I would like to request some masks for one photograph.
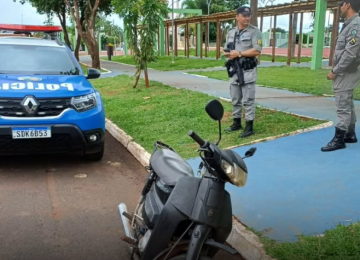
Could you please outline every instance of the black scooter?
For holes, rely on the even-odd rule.
[[[189,136],[200,145],[199,152],[202,159],[199,169],[201,176],[195,177],[192,169],[188,163],[183,159],[169,146],[160,142],[155,142],[154,149],[150,159],[150,166],[146,167],[149,173],[148,177],[137,206],[133,213],[129,214],[124,203],[119,204],[119,209],[125,233],[122,239],[131,247],[131,259],[135,258],[143,260],[205,260],[212,259],[219,250],[224,250],[231,254],[239,254],[234,250],[224,244],[232,229],[232,209],[230,195],[225,189],[225,183],[229,182],[239,187],[245,186],[247,179],[247,167],[242,159],[253,156],[257,148],[252,148],[246,152],[245,157],[241,158],[238,154],[230,150],[222,150],[217,146],[221,139],[221,122],[224,112],[222,104],[217,100],[212,100],[206,105],[205,110],[212,119],[219,121],[219,130],[220,136],[219,141],[215,144],[203,140],[193,131],[189,131]],[[201,174],[202,167],[205,167],[205,172]]]

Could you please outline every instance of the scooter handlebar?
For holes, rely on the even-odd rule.
[[[188,135],[201,146],[203,147],[205,145],[205,141],[200,137],[192,130],[190,131],[189,131]]]

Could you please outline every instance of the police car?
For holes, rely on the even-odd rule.
[[[51,40],[28,37],[0,37],[0,154],[13,154],[58,153],[79,152],[87,158],[93,160],[101,160],[104,152],[105,114],[103,104],[99,92],[93,88],[89,80],[100,77],[101,73],[95,69],[89,68],[87,75],[85,75],[70,49],[58,40]]]

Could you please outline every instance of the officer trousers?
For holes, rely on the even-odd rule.
[[[255,82],[253,82],[240,86],[236,84],[231,84],[230,87],[230,94],[232,99],[233,111],[233,118],[242,118],[242,106],[244,106],[245,110],[245,120],[248,121],[253,121],[255,118]]]
[[[336,127],[342,130],[348,131],[349,126],[354,126],[357,120],[355,110],[353,99],[353,91],[355,90],[348,90],[346,91],[341,91],[335,92],[335,102],[337,110],[338,123],[337,123]]]

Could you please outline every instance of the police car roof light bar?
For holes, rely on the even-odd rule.
[[[62,32],[62,27],[60,26],[47,26],[31,25],[27,25],[9,24],[0,24],[0,30],[6,30],[10,31],[27,33],[36,32],[53,33],[58,32]]]

